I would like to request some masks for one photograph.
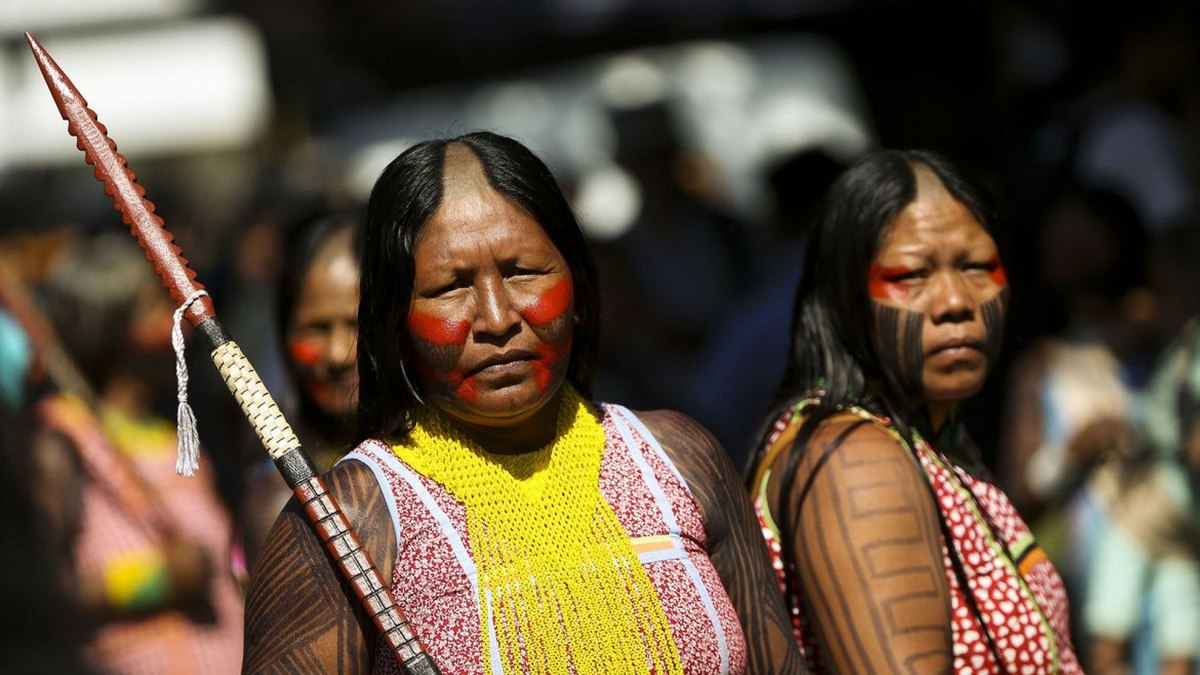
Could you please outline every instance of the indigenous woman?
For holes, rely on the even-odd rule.
[[[286,233],[284,266],[278,289],[277,317],[288,373],[296,388],[297,415],[292,416],[293,425],[315,465],[324,472],[352,446],[353,422],[358,401],[357,338],[360,215],[348,211],[325,213],[302,221]],[[254,564],[266,534],[292,493],[271,461],[263,461],[250,472],[242,508],[243,539],[247,566]]]
[[[749,504],[723,451],[699,425],[672,411],[638,413],[588,398],[595,369],[599,308],[594,264],[577,223],[547,168],[522,145],[506,137],[479,133],[415,145],[388,165],[370,195],[362,267],[359,349],[361,443],[327,475],[328,483],[442,673],[798,673],[799,659]],[[293,501],[273,529],[249,585],[246,670],[397,672],[395,658],[382,650]]]
[[[784,590],[793,606],[793,626],[808,665],[817,672],[996,673],[1079,672],[1069,635],[1066,599],[1061,580],[1002,491],[996,486],[955,414],[958,404],[979,391],[999,350],[1008,294],[1006,278],[980,197],[943,158],[924,152],[879,151],[861,160],[836,180],[817,215],[795,307],[792,349],[783,389],[787,396],[771,419],[752,468],[750,485]]]

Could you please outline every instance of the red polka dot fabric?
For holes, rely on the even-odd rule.
[[[990,673],[1040,674],[1045,673],[1080,673],[1081,669],[1069,636],[1068,603],[1061,577],[1035,543],[1028,528],[1003,492],[986,476],[969,474],[917,435],[914,450],[937,498],[937,505],[951,541],[942,541],[944,568],[953,611],[954,671],[963,674]],[[816,673],[828,672],[815,631],[810,624],[802,602],[802,582],[785,567],[779,533],[774,530],[764,495],[756,489],[755,505],[783,594],[788,596],[795,634],[808,665]],[[801,403],[778,419],[768,445],[803,418],[799,413],[808,402]],[[846,408],[850,412],[878,424],[900,440],[889,420],[859,408]],[[961,586],[951,558],[952,551],[959,558],[967,588]]]

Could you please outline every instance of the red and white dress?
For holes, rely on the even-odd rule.
[[[679,472],[652,434],[628,409],[608,403],[602,406],[606,442],[598,487],[628,535],[659,597],[686,674],[745,673],[746,647],[739,620],[707,553],[707,539],[701,511]],[[368,440],[341,461],[359,461],[372,470],[384,494],[396,534],[397,547],[391,588],[398,603],[443,674],[482,675],[503,672],[495,621],[488,617],[481,628],[476,569],[469,540],[465,510],[441,485],[417,473],[381,441]],[[381,643],[376,653],[374,673],[400,673],[396,660]],[[481,630],[488,631],[489,650],[481,654]]]
[[[1037,674],[1082,672],[1070,639],[1067,598],[1063,582],[1002,490],[985,477],[973,476],[941,454],[914,430],[914,453],[934,490],[938,508],[968,584],[965,591],[960,584],[945,539],[942,544],[945,573],[952,606],[954,671],[961,674],[992,673]],[[770,471],[760,471],[752,497],[783,592],[787,595],[795,633],[808,667],[815,673],[827,673],[820,642],[802,603],[803,583],[785,564],[779,530],[771,514],[765,493]],[[781,451],[791,447],[791,441],[802,422],[804,409],[815,401],[803,400],[783,414],[774,426],[766,446],[772,450],[764,456],[760,465],[770,466]],[[905,447],[909,447],[888,419],[856,406],[847,406],[843,411],[878,425]],[[1000,658],[999,664],[988,641],[989,635]],[[973,609],[966,594],[970,593],[975,605]]]

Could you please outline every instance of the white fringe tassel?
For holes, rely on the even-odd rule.
[[[209,294],[202,289],[189,296],[181,306],[175,310],[172,328],[172,342],[176,359],[177,393],[178,401],[177,424],[178,442],[176,472],[180,475],[191,477],[198,470],[199,442],[195,416],[188,402],[187,388],[188,376],[184,355],[185,346],[181,324],[183,315],[197,299]]]

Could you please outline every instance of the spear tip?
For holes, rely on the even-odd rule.
[[[25,31],[24,35],[30,48],[39,62],[46,56],[45,50],[37,39],[29,31]]]

